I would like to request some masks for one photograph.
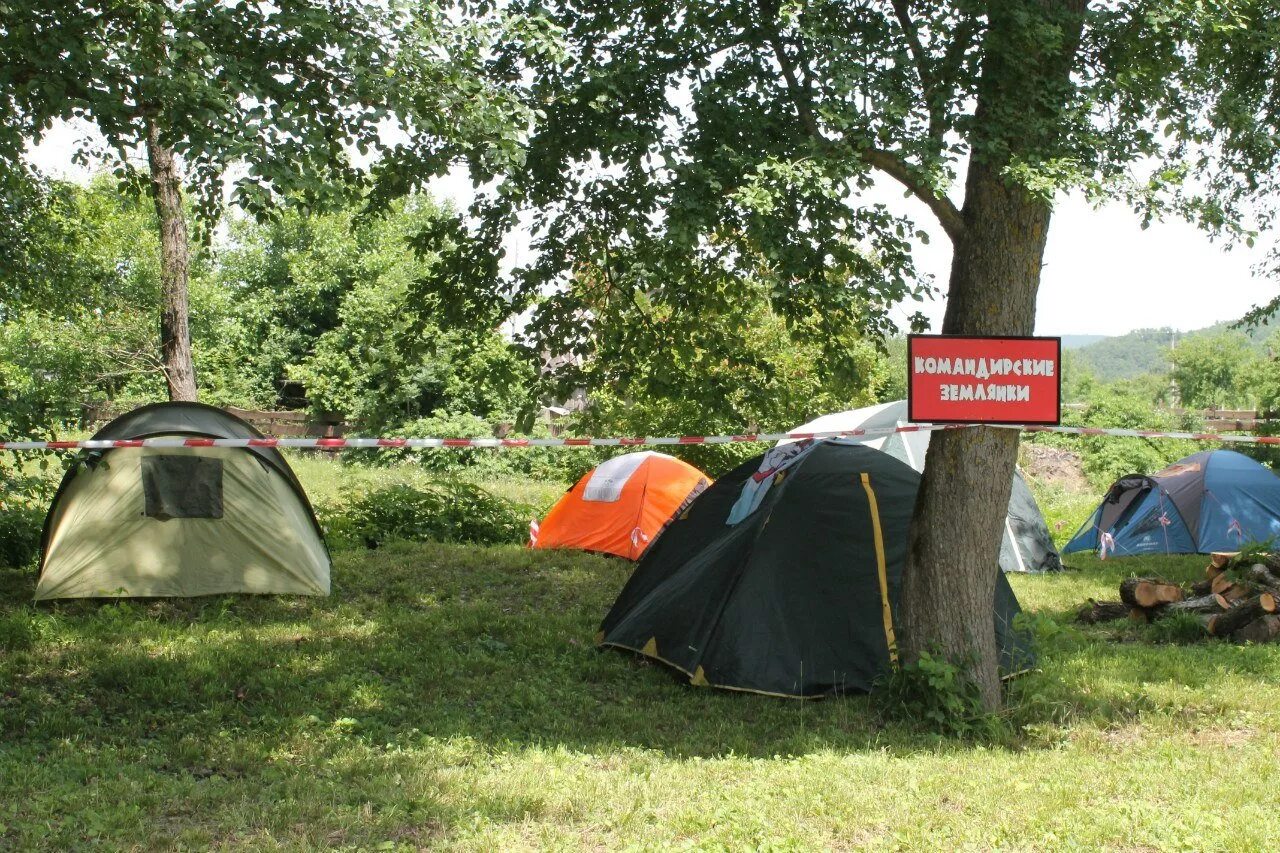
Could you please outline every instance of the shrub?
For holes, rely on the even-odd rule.
[[[526,539],[529,520],[535,513],[533,508],[501,499],[479,487],[468,483],[433,484],[420,488],[399,484],[369,492],[344,509],[321,508],[320,515],[331,544],[337,547],[365,546],[374,547],[391,540],[462,542],[481,544],[519,543]]]
[[[45,457],[39,466],[40,473],[29,475],[17,470],[0,467],[0,565],[23,567],[30,565],[38,555],[45,512],[56,483],[55,477],[60,471],[56,461]]]
[[[466,472],[484,477],[523,476],[558,482],[574,482],[610,455],[605,448],[493,448],[407,449],[351,452],[347,457],[350,461],[382,467],[410,462],[438,475]],[[405,437],[494,438],[494,429],[491,423],[474,415],[437,411],[431,417],[410,420],[384,432],[389,435]],[[550,435],[545,425],[538,424],[529,434],[512,437],[544,438]]]
[[[1213,447],[1192,441],[1101,436],[1074,437],[1044,433],[1026,440],[1038,443],[1072,448],[1080,454],[1084,472],[1094,489],[1107,489],[1117,478],[1134,473],[1154,473],[1171,463],[1192,453]],[[1202,425],[1193,414],[1176,416],[1140,399],[1124,396],[1116,387],[1100,392],[1084,411],[1066,412],[1063,424],[1070,426],[1156,430],[1193,431],[1200,429]]]
[[[0,565],[19,567],[27,566],[35,560],[39,552],[44,514],[39,508],[27,504],[2,502],[0,506]]]
[[[996,739],[1006,734],[1007,726],[1000,718],[984,709],[979,688],[967,675],[962,667],[937,653],[922,652],[918,660],[901,666],[881,682],[877,690],[881,714],[885,719],[946,736],[967,739]]]

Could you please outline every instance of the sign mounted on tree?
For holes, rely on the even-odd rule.
[[[1061,377],[1061,340],[1055,337],[981,337],[934,335],[908,335],[908,417],[911,422],[1021,424],[1059,425],[1060,421]]]

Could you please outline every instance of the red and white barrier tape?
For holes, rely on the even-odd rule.
[[[0,442],[0,450],[26,451],[51,450],[96,450],[126,448],[226,447],[231,448],[263,447],[334,450],[375,449],[582,447],[701,445],[744,443],[770,443],[785,440],[800,440],[818,438],[874,438],[899,433],[969,428],[968,424],[921,424],[892,427],[836,431],[750,434],[713,436],[570,438],[281,438],[224,439],[163,437],[159,438],[108,440],[30,441]]]
[[[1280,445],[1280,436],[1239,435],[1211,432],[1153,431],[1119,428],[1101,428],[1060,426],[987,424],[992,427],[1017,430],[1023,432],[1046,432],[1085,436],[1104,436],[1172,439],[1234,443],[1272,445]],[[968,426],[980,426],[977,424],[969,424]]]
[[[1280,444],[1280,435],[1231,435],[1223,433],[1190,433],[1140,429],[1104,429],[1093,427],[1044,427],[1034,424],[909,424],[902,427],[830,430],[814,433],[752,433],[741,435],[676,435],[623,438],[137,438],[36,442],[0,442],[0,451],[111,450],[122,447],[291,447],[303,450],[423,450],[427,448],[524,447],[624,447],[669,446],[673,444],[733,444],[745,442],[769,443],[810,438],[879,438],[896,433],[932,432],[942,429],[967,429],[983,426],[1029,433],[1059,433],[1069,435],[1114,435],[1121,438],[1177,438],[1197,442],[1220,442],[1242,444]]]
[[[831,438],[876,438],[898,433],[972,428],[979,424],[920,424],[892,427],[837,431],[770,433],[713,436],[501,439],[497,438],[283,438],[219,439],[174,437],[118,440],[20,441],[0,442],[0,450],[23,451],[67,450],[97,450],[127,448],[227,447],[231,448],[264,447],[331,450],[379,449],[578,447],[705,445],[744,443],[772,443],[777,441]],[[1209,432],[1203,433],[1136,430],[1132,429],[1000,424],[987,426],[1030,432],[1047,432],[1076,435],[1176,439],[1251,444],[1280,445],[1280,436],[1233,435]]]

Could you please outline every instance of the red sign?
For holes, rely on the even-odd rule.
[[[908,405],[910,422],[961,423],[1060,424],[1061,368],[1061,338],[1011,337],[975,337],[932,335],[908,335]]]

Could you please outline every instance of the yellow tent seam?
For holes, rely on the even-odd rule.
[[[898,664],[898,654],[891,606],[889,598],[886,563],[883,536],[878,508],[878,502],[868,474],[864,471],[861,475],[861,482],[868,498],[877,564],[877,573],[881,596],[883,624],[891,665],[896,668]]]

